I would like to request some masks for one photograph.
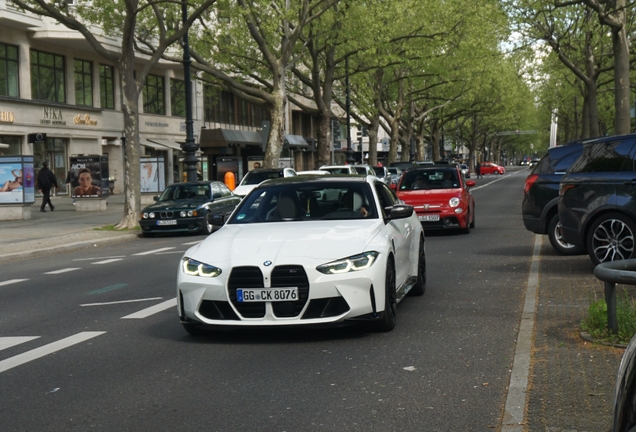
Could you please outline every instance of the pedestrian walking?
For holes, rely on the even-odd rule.
[[[42,202],[40,210],[42,212],[46,212],[45,206],[48,204],[51,211],[54,211],[54,207],[50,200],[50,192],[53,187],[58,188],[57,180],[55,176],[48,168],[48,164],[46,161],[42,163],[42,167],[39,171],[37,177],[37,187],[39,191],[43,194]]]
[[[69,170],[66,177],[65,182],[67,186],[67,190],[69,191],[69,195],[73,195],[72,176],[72,170]],[[76,203],[76,199],[72,197],[72,203],[75,207]]]
[[[475,169],[476,175],[478,179],[481,178],[482,178],[481,173],[481,165],[479,161],[478,161],[476,166]]]

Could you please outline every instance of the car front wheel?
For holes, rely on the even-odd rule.
[[[552,218],[549,224],[548,230],[548,234],[550,242],[552,246],[559,254],[567,256],[572,255],[578,255],[583,253],[586,251],[584,249],[574,245],[566,242],[563,238],[562,234],[561,225],[559,219],[558,214],[555,214]]]
[[[214,230],[214,226],[207,221],[207,215],[210,213],[206,213],[204,217],[204,226],[203,233],[207,235],[211,235]]]
[[[420,240],[418,258],[418,273],[416,283],[413,287],[408,294],[412,296],[421,296],[425,293],[426,287],[426,266],[425,247],[425,243],[424,236],[420,236]]]
[[[620,213],[607,213],[594,221],[587,235],[587,250],[592,261],[595,265],[604,262],[635,258],[635,242],[634,237],[636,233],[636,225],[632,219]]]
[[[385,298],[384,311],[381,318],[378,320],[373,322],[373,330],[377,332],[387,332],[393,330],[396,324],[397,317],[396,315],[397,311],[396,290],[395,267],[392,258],[388,260],[387,264],[385,280]]]

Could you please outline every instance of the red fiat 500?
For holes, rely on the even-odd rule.
[[[475,182],[471,180],[465,180],[457,166],[448,165],[444,166],[438,165],[422,168],[410,169],[403,174],[398,185],[397,192],[398,198],[408,204],[413,206],[424,229],[459,229],[465,233],[469,233],[471,228],[475,226],[474,208],[475,209],[474,199],[468,188],[475,186]]]
[[[496,175],[504,174],[506,171],[504,167],[490,162],[483,162],[481,165],[480,175],[489,174],[498,174]]]

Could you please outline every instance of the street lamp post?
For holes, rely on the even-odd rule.
[[[186,173],[186,178],[189,182],[197,180],[197,173],[196,166],[198,162],[196,155],[199,145],[194,141],[193,126],[192,101],[192,86],[190,72],[190,57],[188,37],[188,31],[183,35],[183,57],[184,79],[185,94],[186,116],[185,124],[186,128],[186,141],[181,147],[185,154],[184,162]],[[188,19],[187,6],[187,1],[182,1],[182,18],[184,27]]]

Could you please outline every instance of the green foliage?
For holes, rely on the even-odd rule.
[[[587,318],[581,322],[581,328],[586,331],[595,339],[608,342],[627,344],[636,332],[636,301],[630,297],[627,290],[623,290],[617,297],[617,312],[618,334],[614,335],[609,333],[607,326],[608,325],[607,314],[607,305],[604,299],[591,299]]]

